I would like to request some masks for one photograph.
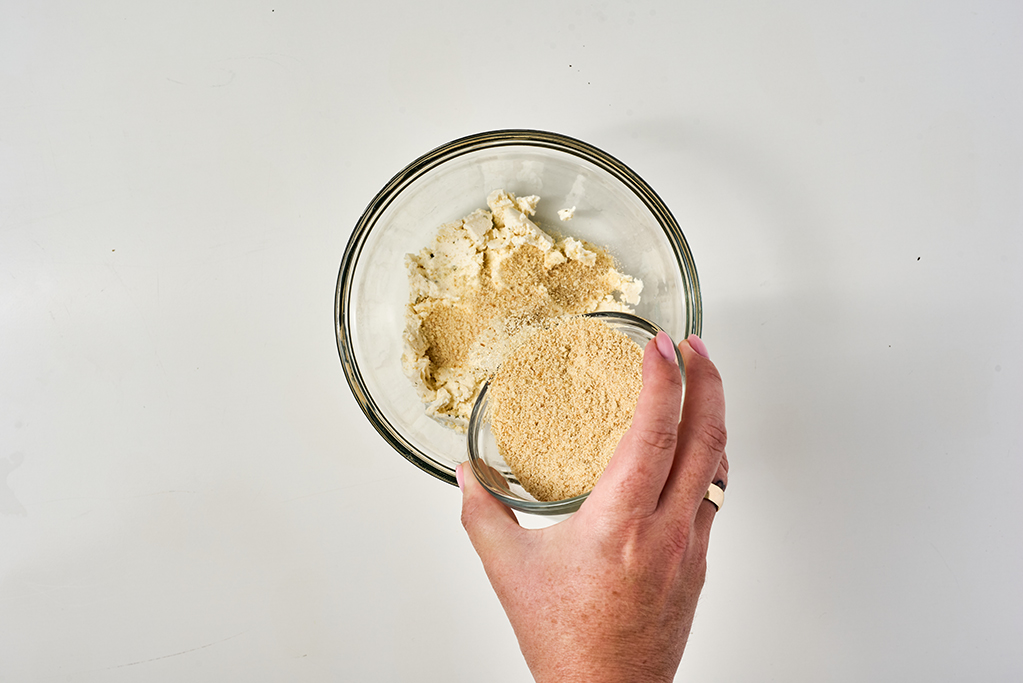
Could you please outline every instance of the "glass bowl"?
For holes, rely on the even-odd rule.
[[[589,493],[557,501],[539,501],[525,490],[501,455],[490,427],[489,414],[488,384],[484,385],[475,403],[469,423],[467,443],[470,465],[475,476],[490,493],[507,506],[520,511],[541,515],[560,515],[577,511]],[[662,329],[655,324],[635,315],[618,312],[597,312],[582,316],[600,319],[613,329],[623,333],[643,348]],[[686,374],[682,357],[676,344],[675,351],[681,374],[684,395]]]
[[[403,372],[401,362],[409,290],[404,256],[428,246],[441,224],[462,218],[477,208],[486,208],[486,196],[496,188],[520,195],[536,194],[542,197],[533,220],[554,236],[571,236],[607,248],[623,272],[643,280],[644,286],[636,314],[659,323],[677,341],[702,330],[701,292],[693,259],[678,223],[651,187],[621,161],[588,144],[560,134],[529,130],[497,130],[457,139],[420,157],[392,178],[369,204],[352,233],[341,262],[335,297],[335,322],[338,353],[350,388],[371,424],[395,450],[422,470],[455,485],[454,468],[466,459],[466,436],[428,417],[415,389]],[[576,206],[574,219],[560,222],[557,210]]]

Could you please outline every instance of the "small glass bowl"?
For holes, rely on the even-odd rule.
[[[676,340],[702,332],[702,303],[694,260],[678,223],[651,187],[621,161],[586,143],[560,134],[530,130],[497,130],[457,139],[420,157],[392,178],[370,203],[352,233],[341,262],[335,296],[335,330],[341,364],[354,397],[373,426],[394,449],[420,469],[455,485],[454,468],[466,458],[466,436],[427,416],[425,408],[401,364],[406,307],[409,295],[405,255],[428,246],[440,225],[458,219],[485,205],[486,196],[497,188],[520,195],[540,195],[535,221],[556,237],[571,236],[607,248],[623,272],[643,280],[644,287],[636,313],[659,323]],[[576,206],[575,218],[565,223],[559,220],[557,210]]]
[[[492,495],[504,504],[516,510],[539,515],[562,515],[576,511],[587,497],[588,492],[576,497],[551,502],[539,501],[524,489],[501,455],[490,427],[489,413],[488,384],[484,385],[475,403],[469,423],[467,440],[470,465],[475,476]],[[622,333],[634,341],[642,348],[662,330],[657,325],[638,316],[620,312],[597,312],[582,316],[600,319],[613,329]],[[675,351],[681,374],[684,395],[686,375],[683,360],[676,344]]]

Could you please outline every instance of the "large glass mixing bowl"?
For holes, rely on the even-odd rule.
[[[538,195],[542,197],[533,220],[556,237],[572,236],[609,249],[621,271],[643,280],[644,286],[635,314],[659,324],[676,342],[702,330],[701,296],[695,264],[681,229],[666,206],[646,182],[616,158],[584,142],[554,133],[530,130],[499,130],[460,138],[427,153],[398,173],[372,200],[353,231],[341,263],[335,298],[336,339],[342,365],[355,398],[374,427],[394,449],[418,467],[453,485],[455,467],[468,458],[466,436],[427,416],[417,393],[401,366],[408,287],[405,254],[419,251],[433,240],[437,227],[485,207],[490,191],[501,188],[517,195]],[[560,222],[557,210],[576,206],[574,219]]]

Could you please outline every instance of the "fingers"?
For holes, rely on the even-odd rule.
[[[717,513],[716,507],[709,501],[704,500],[699,505],[693,527],[698,541],[705,549],[709,544],[709,539],[712,525]]]
[[[727,453],[722,453],[722,457],[712,481],[713,483],[717,483],[723,490],[727,487],[728,481],[728,460]]]
[[[467,462],[456,467],[456,479],[463,496],[462,500],[461,521],[477,553],[486,564],[488,559],[503,548],[508,548],[517,542],[522,529],[519,525],[512,511],[493,496],[478,482]]]
[[[694,527],[698,535],[705,541],[709,539],[710,529],[713,521],[719,509],[710,501],[705,499],[700,502],[696,516]],[[724,490],[728,487],[728,465],[727,454],[723,453],[722,458],[713,477],[712,482]]]
[[[645,347],[643,359],[643,385],[629,430],[625,433],[604,473],[589,496],[587,503],[590,507],[609,506],[622,511],[626,514],[645,516],[656,510],[663,487],[674,462],[678,433],[679,414],[683,393],[682,379],[673,345],[667,334],[661,332]]]
[[[720,376],[714,364],[705,356],[706,348],[698,337],[694,336],[679,345],[686,367],[687,386],[682,418],[678,431],[678,445],[677,454],[661,498],[661,504],[671,509],[671,516],[686,526],[694,519],[701,505],[704,494],[721,466],[727,484],[727,461],[724,455],[726,439],[724,395]]]

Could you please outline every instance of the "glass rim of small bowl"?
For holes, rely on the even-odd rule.
[[[392,177],[369,203],[357,223],[347,243],[340,266],[335,293],[334,319],[337,348],[346,380],[358,405],[375,430],[401,455],[422,470],[443,481],[456,486],[454,471],[445,469],[426,456],[387,419],[374,400],[361,371],[352,338],[351,320],[349,316],[357,266],[370,233],[400,194],[432,171],[448,162],[470,153],[505,147],[535,147],[574,156],[606,172],[632,192],[650,212],[663,231],[679,267],[684,298],[690,304],[686,310],[686,329],[699,335],[702,329],[702,297],[694,259],[681,229],[673,215],[651,186],[629,167],[615,157],[590,144],[564,134],[532,129],[498,129],[469,135],[444,144],[422,155]]]
[[[507,478],[488,464],[481,454],[480,437],[487,423],[487,412],[489,408],[488,390],[490,381],[484,384],[477,398],[471,414],[467,435],[468,460],[472,473],[490,494],[507,506],[519,511],[539,515],[559,515],[572,513],[580,507],[589,495],[589,491],[578,496],[556,501],[543,501],[527,499],[511,491]],[[655,323],[635,314],[617,311],[600,311],[577,316],[565,316],[565,318],[580,317],[600,319],[617,331],[628,330],[642,333],[644,340],[653,339],[662,329]],[[683,401],[686,387],[685,363],[676,343],[674,349],[682,380]],[[512,482],[521,486],[519,481]]]

